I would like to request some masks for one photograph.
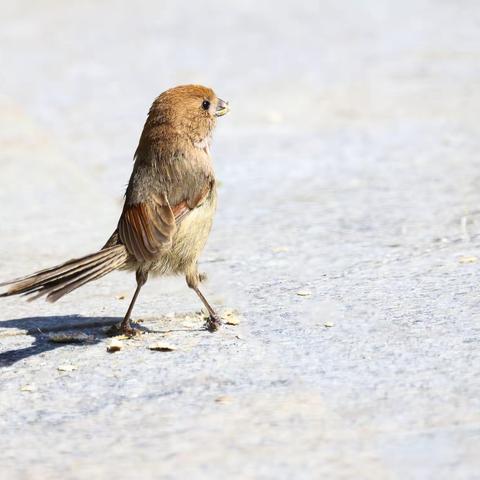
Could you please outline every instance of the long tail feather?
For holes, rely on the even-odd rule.
[[[0,283],[0,286],[5,286],[14,284],[27,283],[31,279],[35,278],[37,281],[44,280],[55,277],[62,273],[66,273],[78,267],[83,267],[92,262],[98,262],[103,258],[112,254],[112,247],[81,258],[70,260],[60,265],[39,271],[29,275],[10,280],[10,281]]]
[[[128,256],[124,245],[116,245],[78,259],[71,260],[55,267],[49,268],[24,277],[19,278],[0,284],[0,286],[9,286],[7,292],[0,294],[0,298],[14,295],[31,295],[29,301],[45,296],[47,301],[54,302],[66,294],[91,281],[100,278],[114,270],[118,269],[126,264]]]

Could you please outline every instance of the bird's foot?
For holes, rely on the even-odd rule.
[[[111,326],[111,327],[107,332],[108,335],[113,336],[124,335],[127,337],[132,338],[142,334],[141,330],[133,327],[130,323],[125,325],[122,323],[116,324]]]
[[[211,332],[214,332],[218,330],[222,324],[222,322],[219,316],[216,313],[211,315],[207,318],[206,325],[207,330]]]
[[[123,335],[128,336],[126,337],[132,338],[134,337],[142,334],[142,332],[140,329],[132,327],[131,325],[128,326],[121,329]]]
[[[199,272],[198,279],[199,277],[199,282],[202,283],[206,281],[207,281],[208,277],[208,275],[204,272],[200,273]]]

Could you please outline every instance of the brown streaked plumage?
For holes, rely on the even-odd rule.
[[[160,95],[151,106],[135,155],[134,168],[127,188],[124,207],[117,228],[105,245],[99,252],[23,277],[0,284],[9,288],[0,297],[22,294],[29,295],[31,300],[44,296],[49,301],[53,302],[82,285],[100,278],[116,269],[136,271],[137,288],[121,326],[122,332],[131,336],[135,331],[130,324],[131,313],[140,290],[150,274],[162,275],[177,274],[185,275],[188,286],[195,291],[209,312],[208,328],[213,332],[220,324],[220,319],[198,288],[202,277],[197,268],[198,258],[206,243],[211,227],[216,204],[215,178],[210,155],[209,145],[217,117],[229,112],[228,103],[219,99],[211,89],[197,85],[185,85],[170,89]]]

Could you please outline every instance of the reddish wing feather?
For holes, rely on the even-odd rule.
[[[213,184],[212,182],[207,185],[197,197],[192,200],[185,200],[176,205],[172,207],[172,211],[174,215],[176,222],[178,223],[192,210],[196,208],[201,206],[205,201],[210,193]]]
[[[153,260],[160,250],[170,244],[173,235],[176,229],[175,219],[165,195],[160,196],[154,196],[149,204],[142,203],[126,206],[120,219],[118,227],[119,236],[129,252],[134,255],[139,262]]]
[[[129,252],[140,262],[154,260],[157,254],[171,243],[176,227],[191,210],[201,205],[206,199],[213,185],[209,184],[198,197],[191,201],[185,200],[171,207],[165,194],[160,196],[154,195],[150,203],[141,203],[125,207],[118,226],[119,236]]]

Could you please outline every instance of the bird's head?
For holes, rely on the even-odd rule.
[[[195,143],[202,141],[210,136],[215,126],[217,117],[222,116],[229,112],[229,107],[228,103],[218,98],[212,89],[198,85],[184,85],[175,87],[164,92],[156,98],[149,112],[149,119],[151,128],[157,125],[167,125],[175,130],[179,135],[188,137]]]

